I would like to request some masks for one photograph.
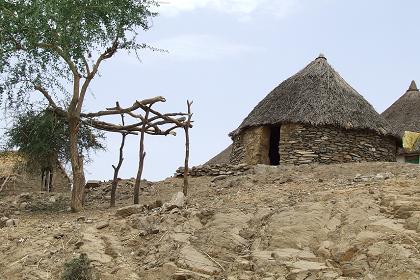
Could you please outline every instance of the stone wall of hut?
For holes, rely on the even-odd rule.
[[[6,181],[1,194],[16,193],[34,191],[41,191],[41,183],[42,181],[41,172],[28,172],[26,168],[26,161],[23,157],[12,152],[8,152],[0,154],[0,186]],[[69,178],[65,172],[60,166],[56,165],[53,169],[53,173],[52,192],[69,192],[70,190],[71,183]]]
[[[280,160],[280,164],[294,164],[296,165],[314,163],[321,163],[325,164],[351,162],[374,161],[396,161],[396,141],[391,137],[381,136],[371,131],[349,130],[331,127],[315,127],[307,125],[293,124],[283,124],[280,128],[280,141],[279,146]],[[256,127],[245,130],[239,135],[235,137],[231,157],[231,163],[236,164],[242,163],[253,164],[261,163],[264,164],[269,164],[268,153],[269,137],[270,129],[267,127]]]
[[[270,141],[270,131],[269,127],[259,126],[261,127],[252,127],[248,129],[243,133],[237,136],[234,140],[231,157],[231,164],[238,164],[245,163],[250,165],[261,164],[269,164],[270,162],[268,152]]]

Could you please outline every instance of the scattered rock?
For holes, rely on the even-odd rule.
[[[312,262],[311,261],[299,260],[290,264],[290,268],[292,269],[291,273],[299,273],[313,271],[319,271],[327,269],[327,268],[324,263]]]
[[[179,265],[183,266],[196,272],[212,275],[218,273],[222,270],[205,255],[196,250],[195,248],[189,245],[186,245],[180,249],[180,256],[178,261]]]
[[[136,204],[138,205],[133,205],[122,207],[116,210],[116,216],[124,218],[131,216],[131,215],[139,213],[143,211],[143,207],[144,206]]]
[[[31,193],[23,193],[18,196],[18,200],[16,201],[21,202],[28,202],[30,201],[32,197]]]
[[[10,218],[3,216],[5,217],[1,217],[0,220],[0,228],[4,227],[6,225],[6,221],[10,220],[8,219]]]
[[[96,225],[96,228],[99,229],[103,229],[109,226],[109,221],[103,221],[105,222],[101,222]]]
[[[356,278],[361,277],[364,275],[364,268],[359,265],[354,263],[348,262],[343,264],[342,263],[341,269],[344,277],[354,277]]]
[[[8,227],[12,227],[18,224],[16,223],[15,225],[15,220],[13,219],[9,219],[5,222],[5,226]]]
[[[420,212],[413,215],[407,219],[406,218],[406,222],[405,226],[407,229],[414,230],[418,232],[420,232]]]
[[[83,222],[87,219],[86,218],[85,216],[81,216],[77,218],[76,221],[77,222]]]
[[[54,238],[56,239],[60,239],[64,237],[65,234],[61,232],[57,232],[59,233],[54,234]]]
[[[214,177],[211,181],[211,182],[215,182],[220,180],[224,180],[224,179],[228,178],[228,175],[221,175]]]
[[[235,264],[236,266],[239,271],[253,271],[254,269],[253,263],[251,261],[241,258],[239,258],[235,260]]]
[[[155,234],[159,233],[160,230],[157,223],[156,216],[133,216],[129,222],[132,227],[139,230],[139,236],[145,236],[151,234]]]
[[[21,204],[20,202],[19,209],[24,210],[27,208],[28,204],[28,202],[22,202]]]
[[[179,208],[180,209],[184,207],[186,203],[186,198],[182,192],[177,192],[176,194],[172,196],[172,198],[170,202],[164,204],[163,207],[166,211],[169,211],[175,208]]]
[[[147,208],[147,209],[151,210],[162,207],[163,205],[162,201],[160,200],[155,200],[153,203],[146,206]]]
[[[192,271],[184,269],[179,269],[173,274],[171,279],[178,280],[183,280],[192,279],[190,280],[197,279],[214,279],[210,276],[205,274],[199,273]]]
[[[196,214],[200,221],[203,225],[207,224],[209,220],[211,220],[214,215],[214,210],[208,209],[204,209],[202,210]]]
[[[27,216],[34,213],[14,214],[27,203],[31,207],[42,201],[47,204],[50,194],[31,194],[29,202],[19,200],[17,195],[0,197],[0,227],[4,227],[7,221],[21,219],[22,223],[16,228],[4,228],[0,230],[0,253],[4,258],[0,263],[13,263],[26,256],[25,248],[34,252],[7,271],[17,275],[6,275],[5,279],[30,278],[43,279],[60,277],[45,273],[46,268],[58,265],[73,253],[87,252],[91,263],[102,279],[163,279],[290,280],[399,279],[416,279],[420,271],[418,247],[420,216],[420,202],[417,177],[410,177],[408,172],[418,172],[418,167],[396,163],[362,163],[325,166],[273,167],[257,166],[258,173],[236,171],[232,174],[220,174],[221,168],[215,169],[213,177],[192,178],[188,209],[184,197],[176,192],[182,187],[182,179],[171,178],[154,184],[155,196],[144,196],[145,205],[123,207],[114,211],[117,218],[109,216],[109,210],[104,211],[111,186],[105,183],[87,194],[87,211],[79,217],[69,213]],[[119,203],[131,203],[132,185],[123,179],[119,184]],[[388,170],[393,172],[392,180],[385,179]],[[57,201],[62,202],[61,196],[53,194]],[[167,201],[164,208],[160,199]],[[217,189],[208,188],[213,183]]]

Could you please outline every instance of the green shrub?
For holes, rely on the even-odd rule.
[[[61,280],[92,280],[92,274],[90,266],[90,261],[87,256],[87,255],[83,253],[78,257],[74,258],[64,264],[64,270],[61,277]]]

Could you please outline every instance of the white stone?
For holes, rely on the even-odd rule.
[[[14,224],[14,220],[12,219],[10,219],[6,221],[5,224],[6,227],[12,227],[16,224]]]
[[[173,209],[176,208],[182,208],[185,206],[186,202],[186,198],[182,192],[177,192],[177,193],[173,195],[171,201],[167,203],[164,204],[164,208],[168,211]]]
[[[182,247],[180,251],[180,257],[178,263],[182,266],[186,266],[187,268],[197,272],[213,275],[220,272],[220,268],[205,255],[197,250],[193,247],[189,245],[185,245],[187,246]]]

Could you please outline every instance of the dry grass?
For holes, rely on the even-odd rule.
[[[307,124],[315,126],[332,126],[350,129],[370,130],[382,135],[394,135],[388,122],[376,112],[374,108],[335,71],[323,56],[320,56],[298,73],[283,82],[258,104],[235,131],[231,132],[230,136],[234,137],[248,127],[264,125],[276,125],[284,123],[298,123]]]

